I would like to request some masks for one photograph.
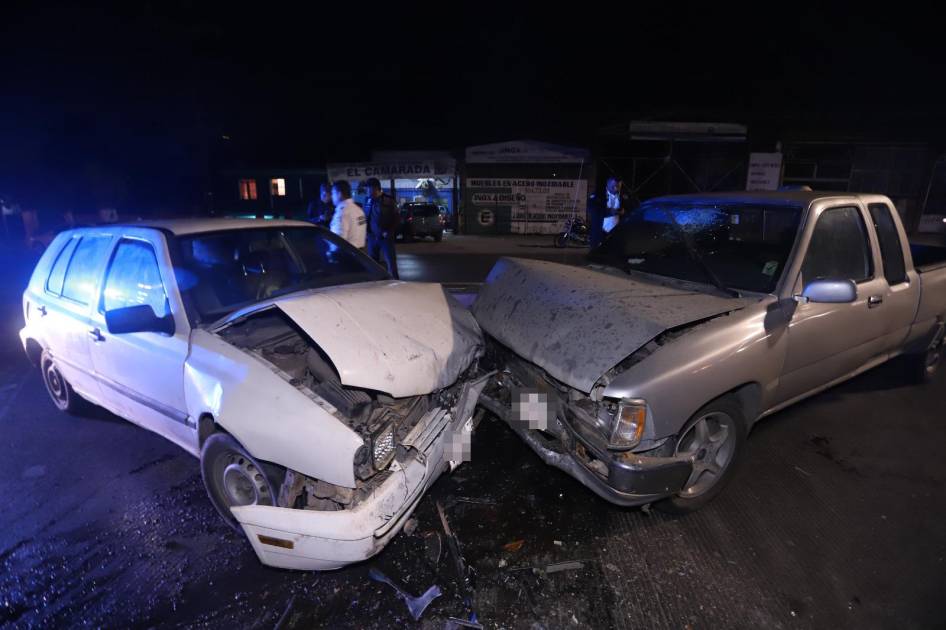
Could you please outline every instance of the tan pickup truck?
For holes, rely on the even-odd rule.
[[[496,264],[471,309],[490,341],[490,358],[501,373],[482,395],[480,403],[504,418],[545,462],[568,472],[605,499],[623,505],[656,504],[665,510],[683,512],[700,508],[722,490],[741,454],[749,428],[759,419],[901,354],[921,379],[930,377],[939,365],[946,313],[946,248],[910,246],[894,205],[885,196],[847,193],[781,192],[692,195],[653,199],[631,213],[590,256],[586,268],[505,257]]]

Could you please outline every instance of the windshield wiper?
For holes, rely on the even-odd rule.
[[[687,232],[677,221],[673,213],[661,206],[657,207],[668,217],[680,235],[689,256],[700,268],[703,273],[711,282],[715,286],[724,293],[732,297],[741,297],[741,294],[736,290],[726,286],[708,264],[703,260],[702,256],[697,249],[692,243]]]

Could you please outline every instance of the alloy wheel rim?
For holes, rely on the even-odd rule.
[[[677,454],[687,457],[692,465],[692,471],[680,494],[685,497],[692,498],[704,494],[719,482],[732,460],[735,449],[735,426],[731,416],[723,412],[714,411],[700,417],[691,425],[678,442]]]

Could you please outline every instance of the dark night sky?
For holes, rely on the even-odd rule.
[[[32,3],[7,10],[0,34],[3,86],[0,120],[0,189],[28,205],[114,203],[124,205],[180,204],[195,199],[208,166],[239,157],[264,166],[364,159],[371,148],[457,148],[469,144],[527,137],[593,146],[597,127],[631,118],[723,120],[760,125],[796,124],[942,142],[944,53],[939,20],[912,10],[829,9],[799,9],[797,5],[761,3],[758,13],[644,5],[625,14],[596,11],[591,4],[539,5],[512,14],[507,5],[440,3],[424,10],[409,10],[407,3],[328,3],[348,10],[331,13],[316,2],[298,6],[130,2],[102,9]]]

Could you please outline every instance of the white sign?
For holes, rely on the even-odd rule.
[[[503,179],[476,178],[467,180],[467,187],[471,189],[470,199],[479,213],[489,209],[494,213],[499,208],[510,208],[511,233],[551,234],[559,232],[566,219],[576,214],[583,217],[586,211],[587,180],[553,179]]]
[[[918,231],[922,233],[941,233],[946,232],[946,215],[938,214],[926,214],[921,216]]]
[[[773,153],[750,153],[746,190],[751,191],[771,191],[778,190],[781,185],[782,161],[782,153],[777,152]]]
[[[400,179],[415,179],[442,177],[454,177],[455,169],[455,160],[409,160],[409,161],[332,164],[327,165],[327,174],[330,181],[346,180],[353,181],[360,181],[368,178],[375,177],[381,180]]]
[[[585,149],[523,140],[468,147],[465,152],[467,163],[515,163],[578,164],[590,161],[590,153]]]

